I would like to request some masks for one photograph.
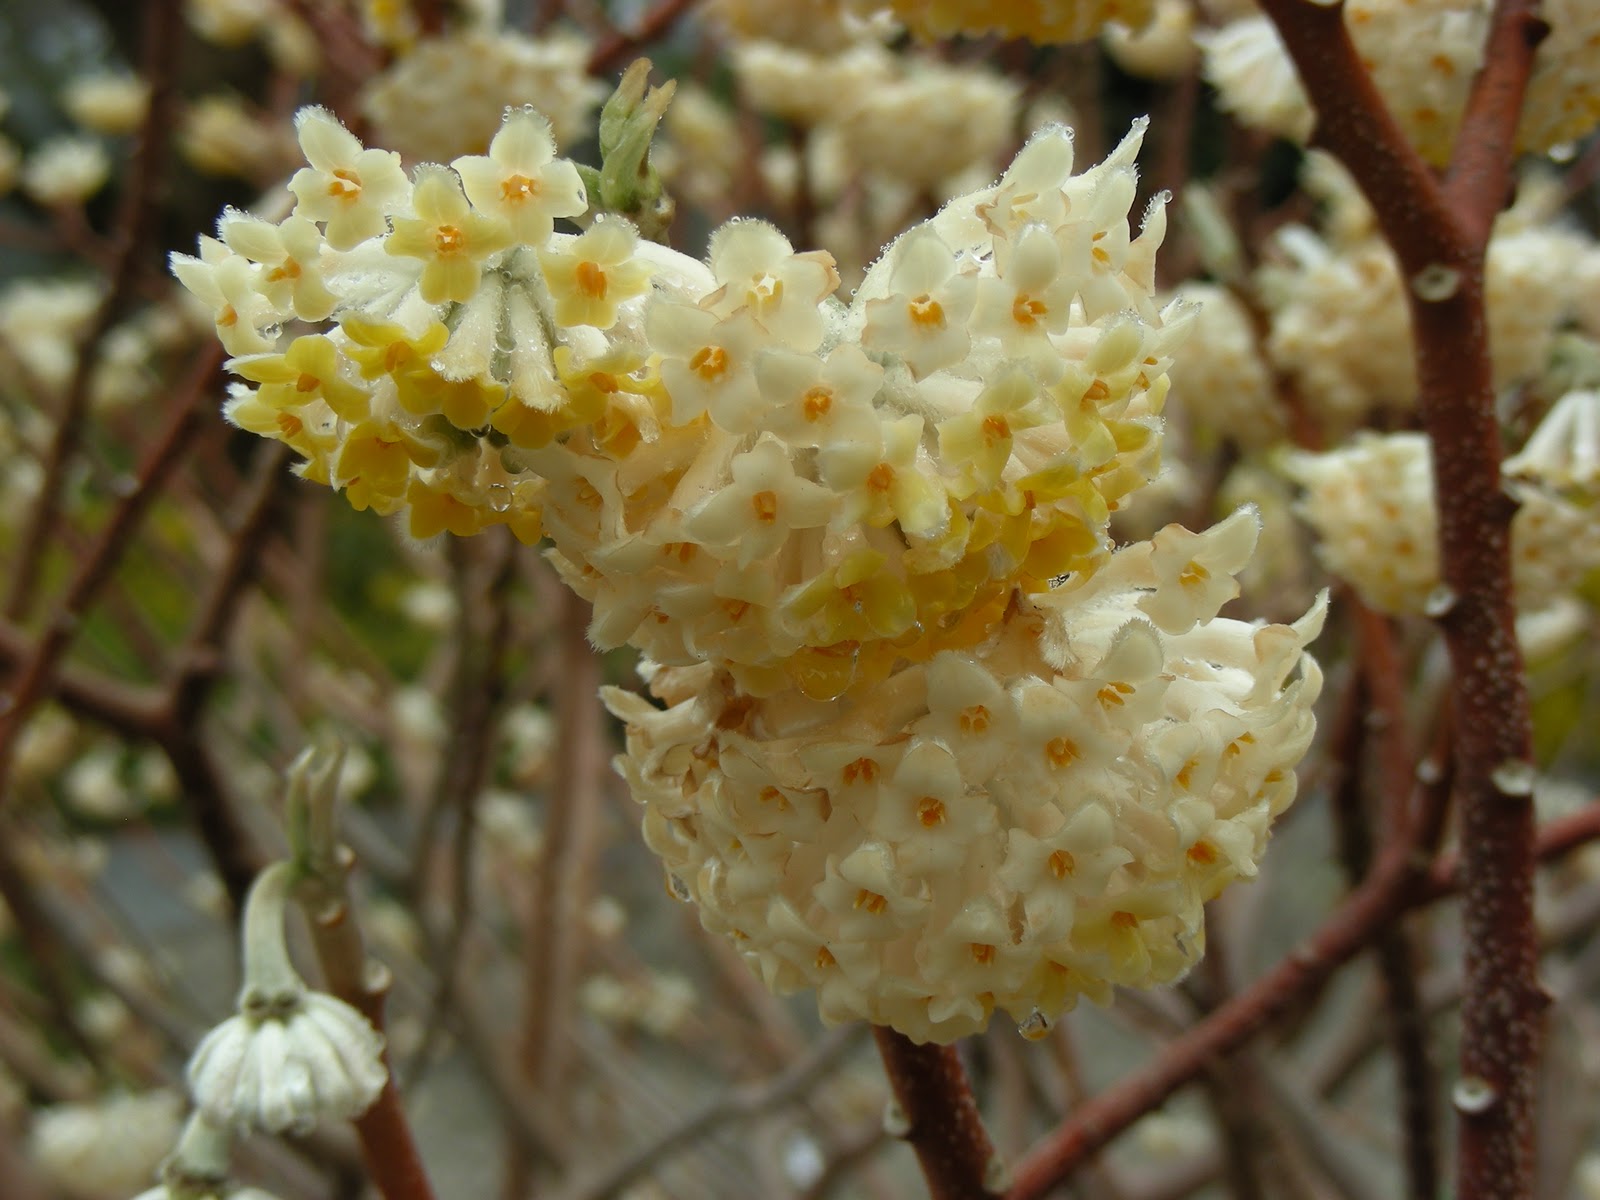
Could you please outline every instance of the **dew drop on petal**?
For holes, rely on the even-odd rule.
[[[909,1118],[898,1101],[891,1098],[885,1105],[882,1120],[882,1128],[889,1137],[903,1138],[909,1134],[911,1127]]]
[[[1017,1031],[1024,1038],[1031,1041],[1041,1040],[1047,1036],[1052,1028],[1052,1022],[1040,1011],[1035,1009],[1022,1021],[1017,1026]]]

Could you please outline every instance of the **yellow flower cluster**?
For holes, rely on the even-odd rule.
[[[1141,125],[1095,169],[1073,176],[1071,134],[1057,127],[1033,140],[998,184],[961,198],[893,243],[847,307],[831,297],[839,281],[826,253],[798,253],[769,225],[735,221],[714,236],[707,265],[642,241],[628,223],[603,216],[579,236],[553,233],[554,218],[581,215],[587,204],[575,167],[555,156],[547,123],[527,109],[510,112],[486,154],[418,168],[408,180],[391,153],[364,148],[324,111],[311,109],[298,122],[309,165],[291,180],[297,208],[280,226],[230,212],[197,258],[175,257],[178,276],[211,305],[240,384],[226,410],[235,423],[295,447],[305,476],[343,489],[355,507],[408,512],[413,535],[468,534],[505,523],[527,542],[549,535],[565,578],[595,604],[594,639],[607,647],[632,641],[661,663],[725,662],[740,688],[760,696],[795,688],[819,699],[986,636],[1017,588],[1038,593],[1061,575],[1090,572],[1109,555],[1109,513],[1156,472],[1167,365],[1184,321],[1164,321],[1153,301],[1153,255],[1165,228],[1162,204],[1153,205],[1137,238],[1127,228]],[[285,321],[325,323],[280,347]]]

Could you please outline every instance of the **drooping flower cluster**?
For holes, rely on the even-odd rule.
[[[816,988],[825,1020],[870,1019],[921,1040],[949,1041],[983,1028],[996,1008],[1009,1011],[1025,1033],[1043,1034],[1051,1018],[1084,994],[1104,1000],[1111,985],[1146,986],[1179,978],[1204,950],[1202,904],[1235,879],[1253,876],[1271,821],[1295,796],[1294,765],[1309,745],[1320,675],[1301,649],[1321,625],[1321,607],[1293,626],[1260,626],[1214,617],[1255,543],[1256,518],[1246,510],[1202,535],[1174,527],[1120,552],[1079,585],[1021,599],[980,646],[942,653],[830,705],[790,694],[754,701],[709,665],[660,672],[651,688],[672,706],[665,710],[615,688],[605,698],[630,731],[622,769],[645,810],[645,839],[665,862],[674,890],[697,901],[706,927],[730,938],[776,991]]]
[[[341,488],[357,507],[407,514],[417,537],[505,524],[527,543],[547,536],[562,577],[594,605],[593,640],[643,649],[667,711],[614,694],[631,734],[622,766],[646,807],[648,836],[712,927],[734,934],[774,986],[822,985],[824,1013],[888,1021],[917,1037],[948,1039],[977,1027],[996,1006],[1046,1019],[1082,992],[1173,978],[1198,954],[1199,904],[1229,879],[1251,874],[1269,819],[1293,797],[1292,766],[1306,746],[1318,675],[1301,651],[1318,621],[1262,628],[1214,619],[1255,541],[1251,516],[1199,536],[1176,528],[1113,554],[1110,516],[1158,473],[1167,367],[1193,313],[1155,304],[1153,258],[1165,230],[1164,197],[1129,231],[1142,122],[1100,165],[1073,175],[1071,133],[1055,126],[1033,138],[999,182],[962,196],[891,243],[846,307],[828,254],[796,251],[773,227],[737,220],[714,234],[706,264],[641,240],[627,221],[592,213],[575,167],[555,157],[547,123],[531,110],[511,111],[485,154],[402,172],[393,154],[364,148],[322,110],[306,110],[298,126],[310,165],[293,178],[296,211],[277,227],[234,212],[176,272],[210,304],[238,376],[229,418],[297,449],[303,475]],[[556,218],[583,218],[583,234],[554,233]],[[323,325],[284,343],[290,318]],[[848,964],[844,992],[824,968]]]
[[[1481,64],[1493,6],[1491,0],[1349,0],[1343,11],[1351,37],[1395,117],[1422,156],[1438,166],[1450,159],[1472,80]],[[1600,71],[1594,51],[1600,33],[1600,9],[1587,0],[1546,0],[1540,14],[1551,30],[1537,50],[1518,133],[1519,150],[1544,151],[1581,138],[1600,124]],[[1219,91],[1222,103],[1243,122],[1299,141],[1310,136],[1313,113],[1270,19],[1254,13],[1202,37],[1207,78]]]

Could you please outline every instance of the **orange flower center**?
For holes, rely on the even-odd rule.
[[[540,188],[538,182],[520,174],[513,174],[502,180],[500,187],[502,199],[509,204],[520,204],[538,195]]]
[[[460,229],[453,225],[440,225],[435,229],[434,238],[437,252],[441,257],[459,254],[466,249],[466,237]]]
[[[942,306],[929,295],[925,294],[910,301],[908,305],[908,312],[913,324],[921,327],[941,329],[945,327],[945,319]]]
[[[327,188],[329,196],[348,202],[353,202],[360,197],[362,190],[361,180],[355,172],[344,169],[337,169],[333,172]]]
[[[980,734],[986,731],[991,723],[991,716],[988,709],[983,704],[976,704],[963,709],[958,716],[958,725],[963,733],[974,734]]]
[[[580,292],[594,299],[605,299],[608,281],[606,273],[598,264],[590,261],[584,261],[579,264],[574,275]]]
[[[1074,857],[1067,851],[1058,849],[1051,854],[1047,861],[1051,873],[1058,881],[1074,874],[1076,865]]]
[[[895,471],[889,463],[881,462],[869,472],[866,478],[866,485],[869,491],[879,494],[887,493],[895,481]]]
[[[918,801],[916,811],[919,823],[926,828],[933,828],[944,823],[946,819],[946,810],[944,804],[936,798],[931,796],[924,796]]]
[[[776,519],[778,512],[778,499],[774,491],[764,490],[753,495],[751,499],[751,505],[757,520],[764,524],[772,524]]]
[[[722,348],[714,346],[706,346],[697,351],[689,361],[688,367],[708,383],[721,377],[727,370],[727,354]]]
[[[831,408],[833,400],[833,391],[822,385],[817,385],[808,390],[803,397],[802,404],[803,413],[808,421],[815,422],[827,414]]]

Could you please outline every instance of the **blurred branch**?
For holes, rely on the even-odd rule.
[[[653,43],[664,38],[697,0],[657,0],[654,6],[643,15],[633,32],[617,30],[595,47],[588,61],[587,70],[590,75],[606,75],[617,69]]]
[[[733,1087],[681,1122],[622,1158],[597,1178],[574,1186],[566,1200],[611,1200],[673,1155],[728,1127],[765,1114],[800,1100],[840,1065],[855,1048],[863,1031],[860,1025],[837,1029],[812,1044],[805,1054],[775,1076],[760,1082]]]
[[[81,342],[45,463],[44,477],[13,566],[4,612],[7,619],[20,620],[31,612],[43,557],[56,528],[67,471],[86,427],[89,396],[101,346],[131,297],[149,246],[156,208],[163,194],[167,142],[175,123],[175,79],[183,36],[179,0],[152,0],[144,6],[142,77],[150,87],[148,106],[127,176],[113,236],[115,251],[108,288],[93,316]]]

